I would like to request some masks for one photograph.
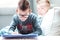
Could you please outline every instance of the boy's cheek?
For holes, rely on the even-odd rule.
[[[45,10],[38,10],[38,15],[45,15],[47,11]]]

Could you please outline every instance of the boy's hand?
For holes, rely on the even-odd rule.
[[[15,34],[20,34],[17,32],[12,32],[13,36]]]

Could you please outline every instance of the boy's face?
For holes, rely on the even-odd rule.
[[[29,9],[27,9],[24,11],[23,11],[19,9],[17,9],[17,13],[19,17],[19,18],[21,21],[25,21],[28,17],[30,13],[28,12],[30,12]]]
[[[50,6],[48,3],[42,2],[44,3],[38,3],[37,6],[37,11],[39,15],[45,15],[47,12]]]

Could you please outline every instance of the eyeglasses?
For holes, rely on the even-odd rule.
[[[29,15],[30,14],[22,15],[20,14],[17,16],[22,17],[28,17]]]

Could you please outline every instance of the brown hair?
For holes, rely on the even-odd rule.
[[[20,0],[18,4],[19,10],[20,8],[23,12],[24,11],[28,8],[30,8],[30,5],[28,1],[26,0]]]
[[[47,0],[46,3],[50,4],[49,0],[48,2]]]
[[[39,1],[41,2],[45,2],[49,4],[50,6],[50,2],[48,0],[42,1],[41,0],[37,0],[37,4]]]
[[[37,0],[37,4],[39,1],[41,0]]]

